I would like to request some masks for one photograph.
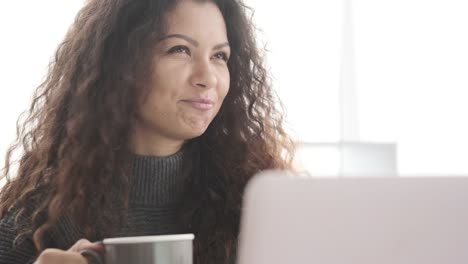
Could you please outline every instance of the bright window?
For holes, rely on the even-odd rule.
[[[468,174],[468,123],[464,122],[468,109],[468,73],[468,2],[463,0],[384,0],[311,0],[307,1],[293,0],[286,5],[277,1],[250,1],[256,10],[255,14],[258,26],[264,30],[265,39],[270,49],[270,62],[278,90],[288,109],[289,119],[298,141],[313,142],[322,147],[324,142],[342,141],[340,132],[339,89],[343,34],[343,9],[345,3],[349,4],[353,27],[353,42],[344,45],[354,44],[354,67],[352,71],[355,80],[357,112],[355,123],[359,131],[359,142],[395,143],[398,171],[400,175],[451,175]],[[314,157],[306,148],[308,168],[312,170],[327,161]],[[328,160],[330,166],[338,166],[333,162]],[[328,150],[322,157],[333,153]]]

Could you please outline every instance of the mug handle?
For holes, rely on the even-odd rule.
[[[101,254],[100,254],[96,251],[89,249],[84,249],[86,250],[81,250],[79,253],[88,260],[88,263],[104,264],[104,262]]]

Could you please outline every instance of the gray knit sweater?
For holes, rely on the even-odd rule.
[[[131,180],[127,225],[123,226],[114,236],[129,236],[154,235],[182,233],[183,229],[176,224],[176,206],[181,197],[185,180],[181,170],[183,153],[179,152],[171,156],[163,158],[148,156],[134,156],[133,173]],[[0,264],[31,263],[37,258],[37,253],[31,239],[26,239],[19,248],[13,246],[17,228],[13,221],[12,212],[0,220]],[[65,216],[59,222],[47,240],[48,245],[55,248],[67,249],[73,245],[78,239],[83,238],[83,232],[70,218]],[[28,223],[26,218],[23,222]]]

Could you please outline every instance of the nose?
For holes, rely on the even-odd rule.
[[[216,86],[217,82],[217,78],[214,70],[210,64],[210,61],[202,60],[199,61],[193,64],[193,70],[190,79],[191,84],[195,87],[206,88],[212,88]]]

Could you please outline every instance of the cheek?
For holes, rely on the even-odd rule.
[[[153,100],[157,100],[160,104],[168,104],[172,102],[177,99],[181,91],[182,83],[182,79],[183,71],[179,68],[176,69],[169,64],[163,65],[158,65],[158,68],[154,71],[152,81],[149,88],[151,89],[151,96]]]
[[[178,95],[177,91],[172,89],[175,85],[172,79],[168,78],[161,78],[157,79],[155,77],[148,87],[149,91],[144,99],[140,110],[147,120],[153,120],[153,122],[161,122],[161,120],[167,120],[163,122],[174,118],[169,118],[174,116],[174,112],[176,112],[176,103]]]
[[[221,74],[220,79],[220,84],[219,93],[220,99],[224,99],[228,92],[230,88],[230,74],[228,69],[227,69]]]

